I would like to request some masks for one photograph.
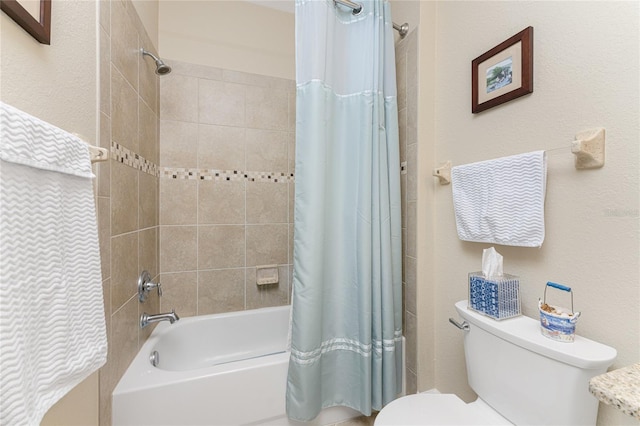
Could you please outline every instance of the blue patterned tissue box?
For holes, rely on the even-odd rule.
[[[519,292],[519,278],[513,275],[505,274],[501,277],[486,277],[480,272],[473,272],[469,274],[469,308],[498,320],[506,319],[520,315],[521,311]]]

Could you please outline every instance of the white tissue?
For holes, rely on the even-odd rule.
[[[483,250],[482,261],[482,272],[485,277],[503,277],[503,256],[496,251],[494,247],[492,247]]]

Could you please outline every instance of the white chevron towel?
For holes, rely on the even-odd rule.
[[[0,419],[1,425],[38,425],[48,409],[71,389],[106,362],[107,346],[98,240],[89,153],[87,145],[78,138],[6,104],[0,103]]]
[[[544,150],[459,166],[452,167],[452,183],[453,201],[458,235],[461,240],[514,246],[533,247],[540,247],[545,237],[544,216],[544,204],[546,189],[546,158]]]

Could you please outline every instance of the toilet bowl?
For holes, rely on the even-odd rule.
[[[477,400],[468,404],[453,394],[422,393],[403,397],[391,402],[381,410],[373,425],[510,425],[596,425],[598,401],[588,390],[588,379],[605,372],[613,362],[617,354],[615,349],[577,335],[573,343],[555,341],[542,335],[539,321],[523,316],[497,321],[469,309],[467,301],[463,300],[455,304],[456,311],[465,320],[459,327],[464,334],[464,346],[468,383],[478,396]]]
[[[512,425],[511,423],[479,398],[474,402],[467,404],[455,395],[447,394],[421,393],[399,398],[386,406],[377,416],[374,425],[379,426],[417,425],[425,426],[432,425],[457,425],[485,425],[489,426]]]

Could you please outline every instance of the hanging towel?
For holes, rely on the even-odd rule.
[[[546,188],[546,157],[544,151],[533,152],[464,165],[452,168],[452,183],[453,201],[458,235],[461,240],[514,246],[533,247],[541,247],[545,235],[544,220],[544,204]]]
[[[0,425],[38,425],[49,408],[70,390],[106,362],[107,345],[98,240],[88,145],[76,137],[8,105],[0,102]]]

